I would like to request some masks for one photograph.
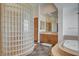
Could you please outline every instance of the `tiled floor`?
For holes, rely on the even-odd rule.
[[[50,53],[49,55],[51,48],[50,46],[46,46],[39,44],[37,48],[37,45],[36,48],[34,50],[29,56],[50,56]]]

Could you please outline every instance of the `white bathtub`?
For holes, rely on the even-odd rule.
[[[66,52],[71,54],[74,55],[78,55],[79,57],[79,40],[65,40],[59,44],[59,48]]]

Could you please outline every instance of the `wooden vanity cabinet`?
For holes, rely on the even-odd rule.
[[[58,36],[56,35],[47,35],[49,36],[48,43],[55,45],[58,41]]]
[[[46,34],[41,34],[40,37],[40,41],[43,43],[48,43],[48,35]]]
[[[40,34],[40,42],[43,43],[47,43],[55,45],[58,41],[58,36],[57,35],[49,34]]]

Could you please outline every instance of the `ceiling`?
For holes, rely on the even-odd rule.
[[[33,7],[34,12],[35,16],[38,12],[41,12],[39,13],[43,15],[47,14],[51,14],[57,10],[54,4],[52,3],[30,3]],[[38,10],[38,11],[37,12],[37,10]]]
[[[46,15],[44,14],[50,14],[50,16],[53,12],[57,11],[57,8],[62,8],[60,9],[65,8],[72,8],[74,11],[74,9],[78,9],[78,4],[76,3],[53,3],[55,4],[51,3],[29,3],[33,6],[34,12],[35,13],[33,14],[38,15],[39,10],[38,12],[40,6],[40,14]]]
[[[65,8],[77,7],[78,7],[78,3],[55,3],[56,7]]]
[[[54,4],[52,3],[44,3],[42,4],[41,2],[40,7],[40,14],[49,14],[55,12],[57,10]]]

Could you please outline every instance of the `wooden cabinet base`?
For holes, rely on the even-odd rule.
[[[49,34],[40,34],[40,39],[41,43],[47,43],[55,45],[58,41],[58,36],[57,35]]]

